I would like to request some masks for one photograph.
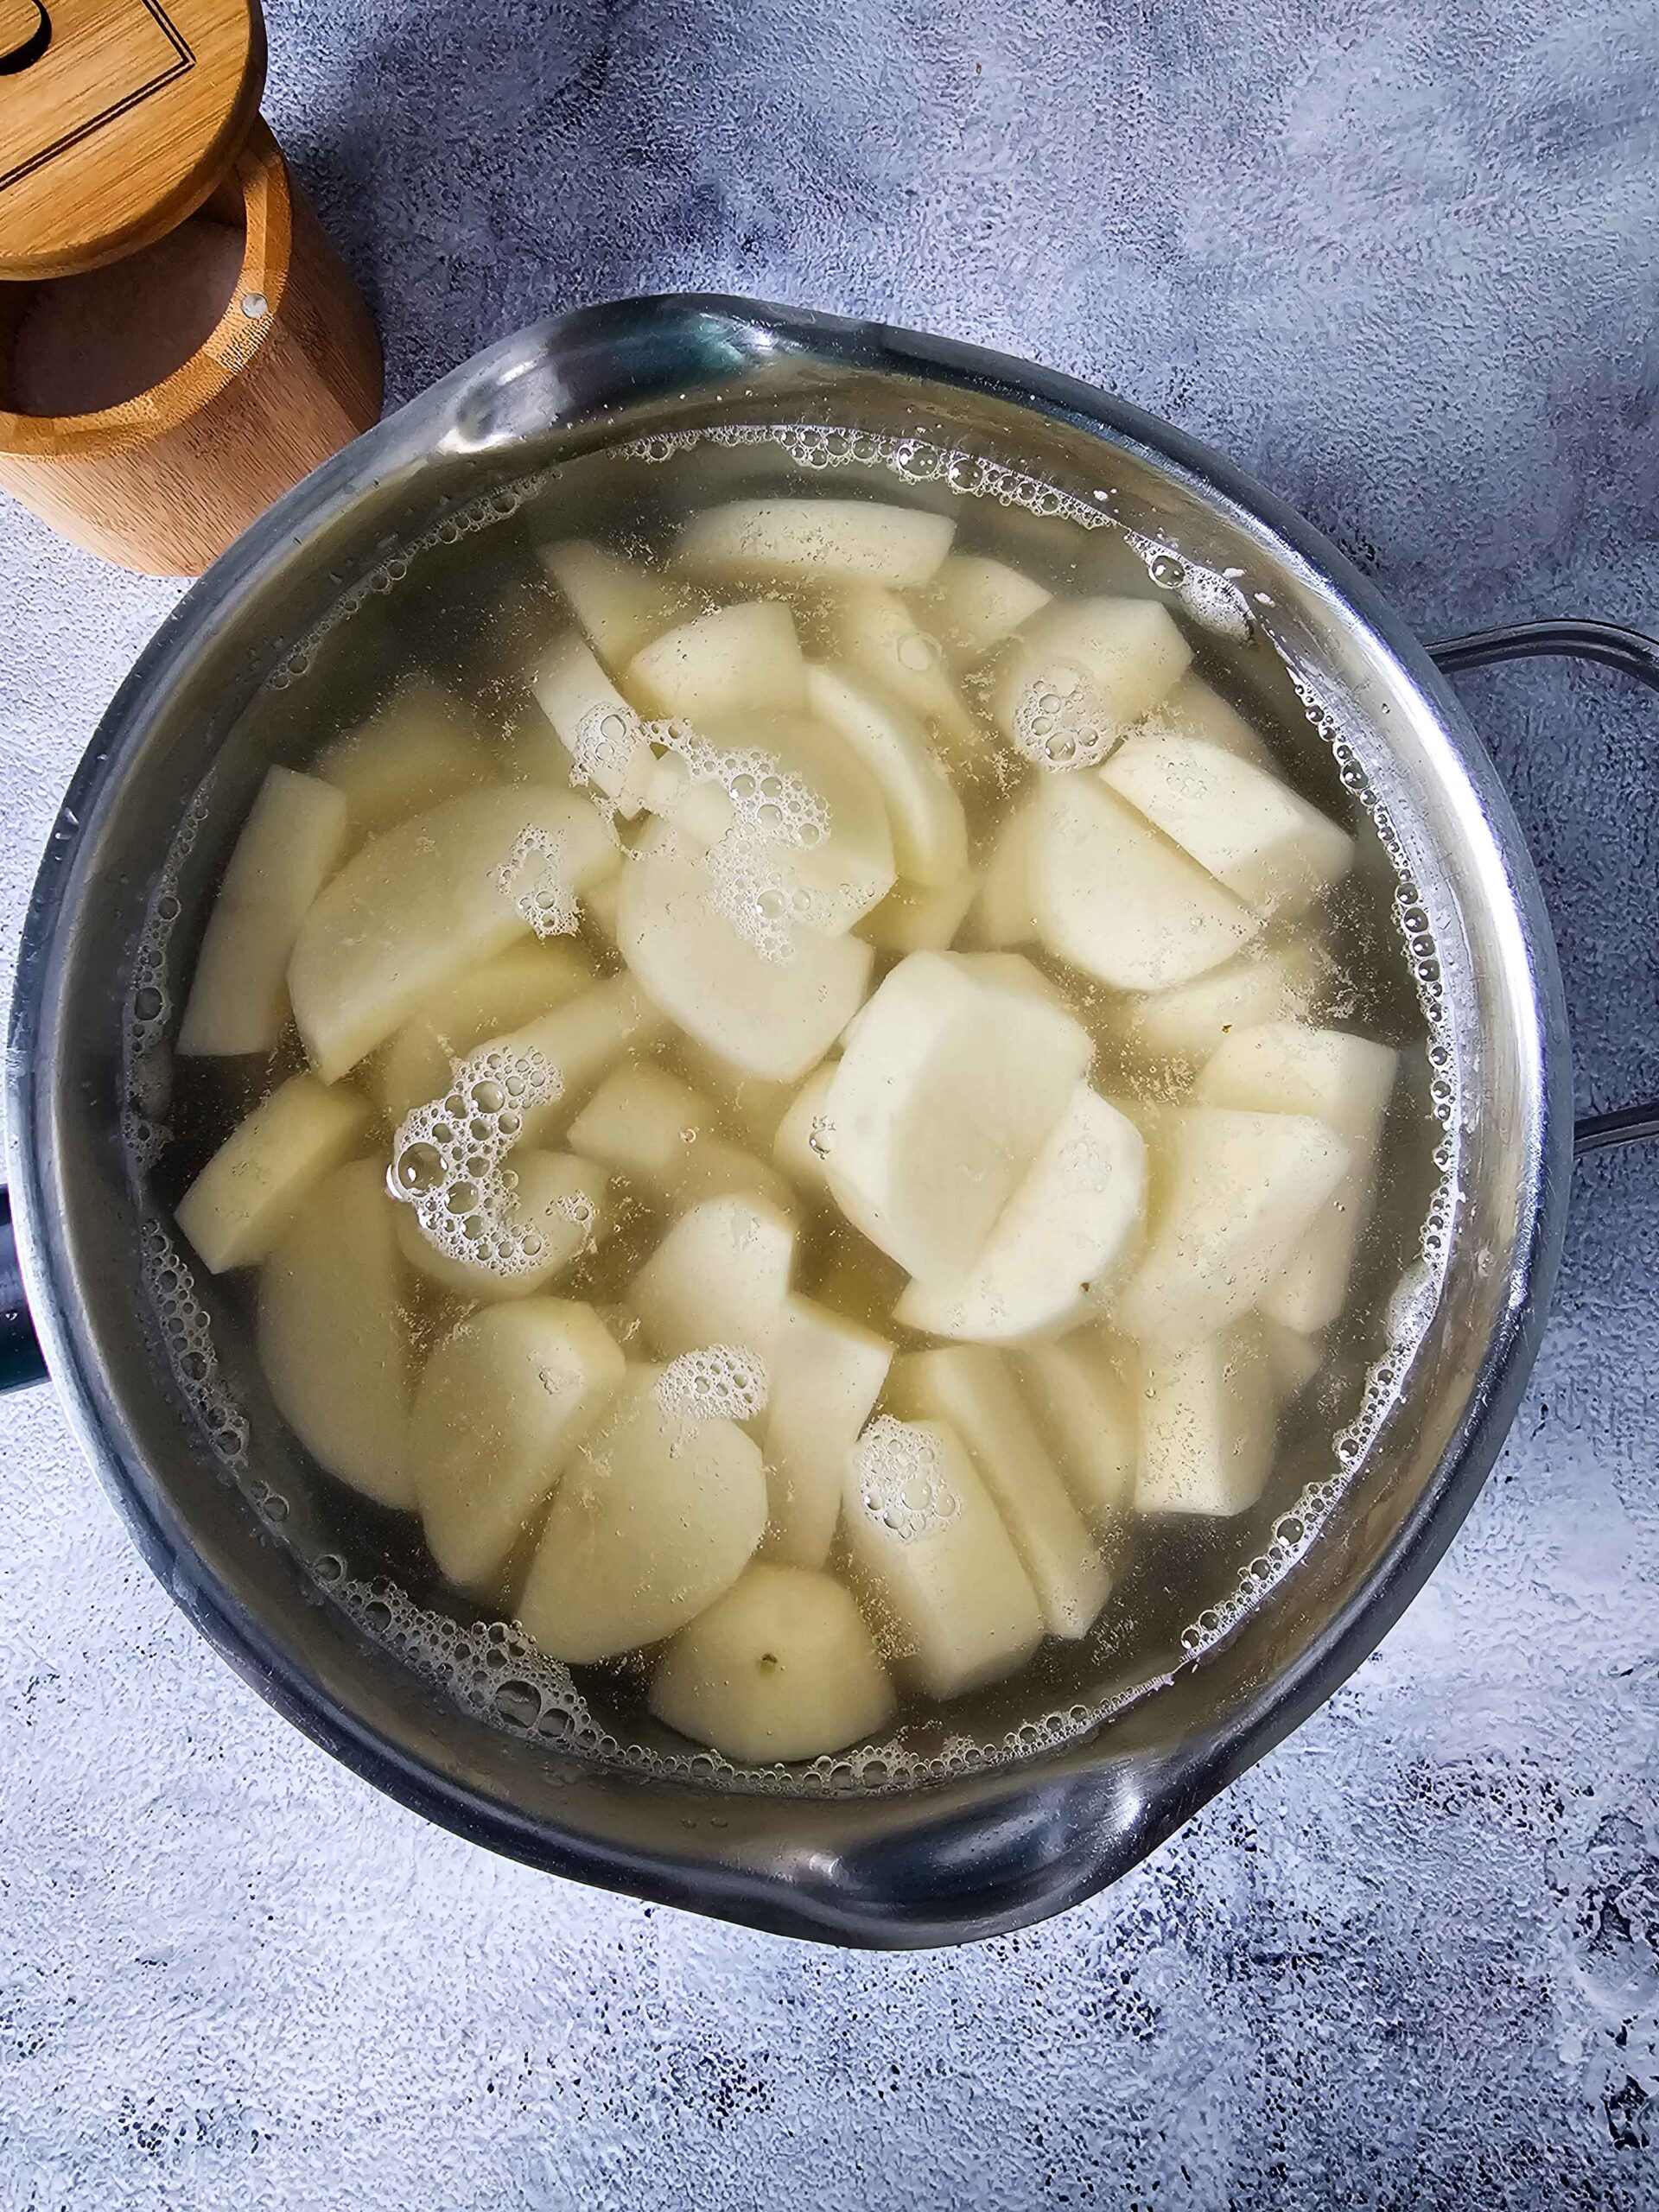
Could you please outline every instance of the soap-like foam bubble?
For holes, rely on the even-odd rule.
[[[1016,751],[1033,765],[1045,771],[1066,772],[1099,766],[1110,755],[1122,734],[1122,723],[1110,712],[1084,671],[1067,661],[1058,661],[1031,679],[1012,715],[1011,737]]]
[[[413,1206],[423,1233],[447,1258],[506,1276],[533,1272],[547,1259],[546,1237],[535,1222],[518,1219],[513,1200],[516,1179],[503,1163],[522,1136],[526,1116],[556,1101],[564,1089],[562,1077],[543,1053],[532,1049],[485,1046],[453,1064],[451,1087],[444,1096],[412,1109],[398,1128],[386,1178],[393,1198]]]
[[[678,1424],[682,1442],[687,1431],[699,1422],[719,1418],[738,1422],[753,1418],[766,1409],[769,1395],[769,1375],[765,1362],[747,1348],[727,1344],[714,1344],[683,1353],[665,1365],[652,1388],[655,1399],[664,1416]]]
[[[880,1414],[867,1426],[855,1446],[853,1465],[860,1499],[867,1513],[906,1543],[939,1532],[962,1512],[962,1502],[946,1471],[939,1440],[930,1431]]]
[[[523,829],[497,879],[500,887],[539,939],[575,932],[581,918],[577,901],[567,882],[560,840],[554,834],[533,823]]]

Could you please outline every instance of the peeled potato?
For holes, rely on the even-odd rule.
[[[965,1446],[1011,1537],[1038,1598],[1047,1632],[1073,1640],[1086,1633],[1109,1594],[1112,1580],[1099,1543],[1088,1530],[1044,1447],[1004,1356],[988,1348],[958,1345],[906,1356],[895,1363],[888,1384],[887,1401],[906,1419],[946,1423]]]
[[[1259,732],[1201,677],[1190,671],[1135,728],[1135,736],[1194,738],[1217,746],[1270,772],[1275,766],[1274,753]]]
[[[1274,1390],[1281,1402],[1287,1404],[1309,1385],[1324,1363],[1324,1340],[1322,1335],[1309,1335],[1262,1314],[1257,1317],[1260,1333]]]
[[[698,724],[710,715],[740,714],[753,709],[799,712],[805,705],[804,664],[791,613],[780,601],[760,601],[721,608],[671,629],[634,655],[624,673],[624,688],[643,713],[661,717],[680,717]]]
[[[384,1167],[377,1161],[359,1160],[338,1167],[313,1189],[273,1246],[258,1278],[257,1353],[276,1408],[308,1451],[327,1471],[382,1504],[407,1510],[416,1503],[405,1449],[411,1386],[410,1338],[404,1311],[407,1279],[397,1244],[394,1202],[386,1192]]]
[[[569,1001],[593,983],[593,970],[574,944],[532,942],[511,946],[431,995],[420,1011],[399,1030],[372,1063],[370,1084],[382,1110],[395,1128],[415,1107],[443,1095],[449,1086],[452,1063],[487,1040]]]
[[[746,1569],[734,1586],[671,1641],[658,1662],[649,1693],[650,1709],[671,1727],[736,1761],[755,1764],[811,1759],[882,1731],[893,1714],[895,1700],[888,1676],[850,1594],[829,1575],[793,1567],[756,1563]]]
[[[1089,757],[1099,760],[1123,732],[1160,704],[1186,671],[1192,650],[1166,610],[1154,601],[1101,597],[1051,602],[1025,622],[1001,662],[993,695],[993,713],[1004,733],[1020,749],[1026,750],[1025,721],[1045,696],[1058,698],[1064,728]],[[1054,766],[1067,766],[1067,755],[1055,754]]]
[[[842,1527],[855,1573],[890,1630],[893,1669],[925,1694],[944,1700],[1013,1674],[1030,1658],[1044,1634],[1044,1616],[1014,1542],[961,1440],[949,1426],[935,1421],[904,1422],[883,1416],[872,1423],[848,1462],[843,1484]]]
[[[788,1298],[782,1320],[771,1341],[772,1369],[769,1400],[761,1440],[768,1473],[769,1516],[763,1555],[803,1567],[819,1567],[827,1560],[840,1514],[842,1482],[848,1457],[873,1410],[892,1361],[893,1346],[872,1332],[810,1299],[797,1295]]]
[[[1154,992],[1181,984],[1230,958],[1255,934],[1259,920],[1241,900],[1160,836],[1091,772],[1050,776],[1039,795],[1029,862],[1038,931],[1047,950],[1116,989]]]
[[[531,692],[558,744],[552,747],[533,720],[520,732],[515,751],[516,766],[530,779],[563,783],[574,770],[603,793],[621,817],[629,820],[639,813],[657,762],[640,717],[613,685],[597,658],[580,639],[572,636],[556,640],[527,671]]]
[[[572,1149],[616,1171],[656,1203],[690,1205],[702,1198],[741,1193],[787,1207],[788,1186],[766,1164],[711,1133],[709,1103],[658,1066],[637,1062],[619,1069],[604,1082],[568,1130]]]
[[[590,540],[568,539],[542,544],[537,550],[544,571],[563,595],[595,653],[610,671],[619,671],[645,645],[681,619],[688,606],[685,592],[662,575],[645,570],[613,551]]]
[[[822,1124],[829,1093],[836,1071],[836,1062],[827,1059],[806,1078],[777,1127],[772,1149],[774,1161],[802,1191],[813,1194],[830,1195],[823,1160],[814,1141],[823,1141]]]
[[[760,1078],[746,1073],[728,1060],[688,1037],[677,1039],[676,1058],[695,1084],[715,1101],[725,1119],[736,1125],[742,1140],[762,1152],[769,1150],[779,1123],[794,1096],[795,1084]]]
[[[618,920],[619,945],[640,988],[662,1012],[696,1040],[745,1073],[780,1084],[797,1079],[822,1058],[862,1000],[873,956],[870,947],[855,938],[801,929],[794,932],[794,957],[779,962],[763,956],[708,903],[709,880],[703,866],[664,847],[642,853],[625,871]]]
[[[930,1281],[951,1282],[969,1266],[1005,1202],[1051,1134],[1092,1055],[1091,1041],[1072,1019],[1039,998],[978,975],[950,956],[917,952],[890,972],[849,1033],[821,1116],[826,1171],[836,1201],[859,1230],[912,1274]]]
[[[784,498],[740,500],[696,514],[684,525],[675,550],[678,563],[738,578],[797,578],[807,582],[870,579],[903,589],[925,585],[939,568],[955,532],[952,520],[915,510],[861,499]]]
[[[918,950],[944,950],[954,942],[980,885],[971,871],[950,883],[931,888],[901,881],[860,924],[860,934],[880,950],[904,954]]]
[[[275,767],[268,772],[232,851],[203,936],[176,1046],[185,1056],[221,1056],[271,1051],[281,1036],[290,1010],[285,971],[304,918],[344,855],[349,836],[347,801],[329,782]]]
[[[760,1545],[767,1510],[760,1450],[740,1427],[721,1417],[687,1421],[659,1402],[656,1389],[661,1369],[631,1365],[601,1424],[568,1460],[520,1598],[518,1618],[548,1656],[572,1663],[595,1662],[666,1637],[699,1614],[735,1581]]]
[[[606,1176],[594,1164],[566,1153],[550,1153],[518,1145],[512,1150],[506,1163],[518,1179],[507,1215],[511,1225],[535,1232],[541,1243],[533,1265],[511,1273],[447,1253],[429,1238],[411,1206],[401,1205],[397,1226],[400,1250],[413,1268],[450,1293],[486,1305],[526,1299],[551,1282],[608,1230]]]
[[[1190,1065],[1205,1062],[1230,1032],[1265,1021],[1306,1019],[1330,978],[1330,963],[1316,945],[1301,939],[1278,946],[1253,948],[1208,973],[1177,988],[1133,996],[1118,1011],[1124,1039],[1143,1054],[1182,1059]]]
[[[792,1218],[760,1201],[734,1195],[702,1201],[680,1216],[633,1278],[632,1301],[652,1351],[665,1359],[714,1344],[734,1344],[768,1360],[787,1300],[797,1234]]]
[[[573,897],[613,863],[613,849],[591,805],[581,797],[546,786],[488,789],[450,800],[373,838],[334,879],[304,918],[289,969],[289,985],[301,1033],[315,1071],[327,1081],[339,1077],[416,1014],[427,997],[531,931],[528,903],[551,869],[563,896]],[[522,847],[524,836],[546,840],[548,850]]]
[[[1352,1149],[1329,1125],[1306,1116],[1233,1110],[1205,1105],[1175,1110],[1161,1175],[1163,1193],[1147,1251],[1113,1308],[1115,1325],[1137,1338],[1178,1345],[1217,1333],[1255,1306],[1286,1265],[1305,1232],[1350,1167]]]
[[[922,621],[959,666],[968,667],[981,660],[1052,598],[1048,589],[1000,561],[982,556],[952,552],[943,562],[918,605]]]
[[[1140,1513],[1173,1512],[1224,1518],[1245,1510],[1260,1497],[1271,1469],[1276,1421],[1276,1395],[1258,1326],[1249,1319],[1231,1329],[1173,1349],[1147,1351],[1141,1363],[1141,1446],[1134,1504]]]
[[[477,1314],[460,1323],[433,1351],[416,1390],[410,1427],[409,1468],[429,1547],[441,1572],[459,1586],[481,1595],[492,1591],[525,1526],[551,1493],[570,1453],[601,1418],[624,1376],[624,1357],[588,1306],[542,1296]]]
[[[346,798],[352,842],[356,842],[490,779],[492,763],[475,720],[461,700],[446,687],[423,677],[406,680],[365,723],[334,741],[317,757],[315,773],[339,790]]]
[[[1038,932],[1032,870],[1042,795],[1024,802],[1003,823],[969,919],[965,936],[973,944],[991,949],[1015,946],[1034,941]]]
[[[1144,1217],[1147,1178],[1146,1147],[1139,1129],[1118,1109],[1081,1084],[963,1274],[952,1283],[912,1282],[898,1305],[894,1317],[906,1326],[938,1336],[988,1343],[1028,1342],[1060,1333],[1080,1319],[1088,1304],[1133,1256]]]
[[[918,716],[857,677],[825,664],[810,664],[807,670],[808,699],[813,712],[858,758],[879,787],[891,826],[893,861],[900,878],[931,887],[954,884],[966,874],[968,855],[965,819],[961,800],[928,741]]]
[[[1026,1399],[1075,1505],[1090,1527],[1111,1529],[1133,1503],[1138,1454],[1138,1425],[1133,1399],[1106,1339],[1096,1330],[1084,1328],[1051,1344],[1033,1346],[1015,1356],[1015,1370]]]
[[[1257,913],[1294,916],[1349,870],[1354,857],[1354,840],[1269,771],[1212,742],[1172,734],[1133,734],[1100,771],[1107,784]]]
[[[330,1089],[303,1072],[290,1077],[241,1122],[200,1173],[176,1208],[176,1224],[211,1273],[217,1274],[263,1260],[303,1196],[355,1147],[369,1122],[368,1109],[359,1094],[344,1086]]]
[[[905,601],[893,591],[874,584],[852,585],[836,594],[829,609],[828,634],[836,658],[887,694],[919,719],[951,760],[969,761],[984,746],[978,727],[944,665],[938,645],[922,630]]]

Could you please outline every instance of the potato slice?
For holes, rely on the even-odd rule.
[[[632,1298],[652,1351],[666,1360],[710,1344],[736,1344],[769,1363],[773,1344],[784,1322],[797,1234],[792,1218],[760,1201],[735,1195],[702,1201],[679,1217],[634,1278]]]
[[[456,693],[428,678],[406,679],[369,721],[330,743],[317,758],[314,772],[344,794],[353,845],[493,779],[493,761],[476,720]]]
[[[918,950],[944,950],[953,944],[979,888],[979,879],[969,871],[950,883],[930,888],[900,880],[888,894],[860,924],[860,934],[880,950],[903,954]]]
[[[528,671],[529,688],[543,720],[539,727],[533,718],[519,731],[514,750],[515,766],[528,779],[561,784],[574,776],[594,785],[626,820],[640,811],[657,761],[640,716],[616,688],[599,660],[580,638],[568,636],[556,640]]]
[[[851,749],[879,786],[891,828],[893,861],[899,876],[930,888],[952,885],[966,874],[968,854],[966,827],[962,803],[949,776],[931,747],[918,716],[855,677],[823,664],[808,664],[807,694],[812,712]]]
[[[906,603],[893,591],[867,583],[850,587],[836,594],[828,610],[827,633],[836,660],[886,692],[919,719],[948,760],[969,766],[988,751],[985,738],[944,665],[938,645],[921,629]]]
[[[416,1503],[405,1449],[412,1380],[404,1301],[408,1282],[397,1245],[394,1202],[386,1192],[383,1166],[376,1160],[357,1160],[336,1168],[310,1192],[273,1247],[258,1277],[257,1350],[276,1408],[305,1447],[324,1469],[381,1504],[407,1510]]]
[[[549,870],[556,875],[560,897],[572,898],[613,864],[613,849],[590,804],[575,795],[543,786],[489,789],[454,798],[377,836],[336,875],[304,918],[289,969],[289,985],[302,1039],[316,1071],[327,1082],[344,1073],[416,1014],[431,994],[448,986],[469,968],[531,933],[533,899],[542,899]]]
[[[1124,1269],[1137,1249],[1144,1218],[1147,1179],[1146,1147],[1138,1128],[1116,1108],[1081,1083],[963,1276],[949,1285],[913,1281],[899,1301],[894,1317],[904,1325],[936,1336],[988,1343],[1027,1343],[1063,1333]]]
[[[1391,1048],[1338,1030],[1276,1021],[1234,1031],[1217,1049],[1199,1076],[1195,1095],[1207,1103],[1224,1106],[1312,1115],[1338,1132],[1351,1147],[1350,1165],[1340,1185],[1319,1214],[1261,1302],[1264,1313],[1305,1334],[1319,1332],[1334,1321],[1345,1301],[1358,1241],[1374,1205],[1377,1155],[1399,1057]]]
[[[1001,1353],[980,1346],[956,1345],[906,1356],[894,1363],[886,1395],[893,1410],[904,1419],[945,1423],[964,1445],[1007,1529],[1037,1596],[1047,1631],[1072,1641],[1086,1634],[1110,1592],[1111,1577],[1099,1543],[1084,1525],[1028,1414],[1008,1363]]]
[[[988,950],[1012,947],[1033,942],[1038,935],[1033,872],[1041,794],[1025,801],[1003,823],[963,934],[967,941]]]
[[[756,1562],[747,1568],[734,1586],[670,1642],[653,1675],[647,1702],[657,1717],[682,1733],[737,1762],[758,1764],[810,1759],[837,1751],[884,1730],[896,1705],[890,1681],[852,1597],[833,1577],[798,1567]]]
[[[290,1012],[286,970],[304,918],[345,855],[349,837],[347,801],[330,783],[282,768],[270,769],[238,836],[202,938],[178,1036],[178,1052],[191,1056],[218,1056],[270,1052],[281,1036]]]
[[[588,1306],[538,1296],[477,1314],[460,1323],[433,1351],[415,1395],[409,1446],[410,1473],[429,1549],[441,1572],[459,1587],[481,1596],[490,1594],[528,1523],[550,1495],[570,1454],[601,1417],[624,1376],[624,1356]]]
[[[1052,1344],[1033,1346],[1017,1355],[1014,1364],[1023,1394],[1075,1505],[1090,1527],[1111,1532],[1133,1503],[1138,1452],[1136,1410],[1108,1339],[1099,1331],[1084,1328]]]
[[[618,920],[619,946],[645,996],[690,1037],[747,1074],[779,1084],[796,1080],[821,1058],[862,1001],[873,958],[871,947],[854,937],[797,929],[792,959],[768,960],[709,904],[709,880],[702,866],[661,845],[642,854],[625,871]]]
[[[1151,713],[1137,724],[1133,734],[1138,737],[1198,739],[1218,747],[1268,772],[1275,769],[1275,758],[1265,738],[1202,677],[1189,671]]]
[[[346,1087],[327,1088],[302,1072],[289,1078],[240,1122],[200,1172],[176,1208],[176,1224],[208,1269],[215,1274],[263,1260],[305,1194],[356,1147],[370,1120],[367,1106],[359,1094]]]
[[[836,1063],[828,1058],[807,1077],[779,1124],[772,1147],[774,1161],[801,1191],[813,1196],[830,1197],[824,1164],[817,1146],[825,1141],[822,1126]]]
[[[1116,989],[1147,992],[1172,988],[1217,967],[1239,951],[1259,928],[1259,920],[1241,900],[1156,833],[1094,773],[1083,772],[1050,777],[1039,796],[1031,854],[1031,874],[1039,933],[1047,950]]]
[[[621,670],[639,651],[683,617],[690,602],[683,588],[659,574],[645,570],[611,550],[589,540],[567,539],[543,543],[537,550],[544,570],[565,601],[594,652],[612,672]]]
[[[559,1073],[563,1086],[557,1099],[525,1110],[519,1142],[535,1146],[569,1122],[592,1087],[632,1049],[647,1049],[662,1033],[665,1025],[629,976],[621,974],[583,991],[519,1027],[486,1040],[494,1047],[508,1052],[538,1052]]]
[[[760,1441],[768,1471],[769,1516],[762,1556],[803,1567],[821,1567],[828,1557],[839,1517],[846,1462],[877,1402],[893,1357],[893,1347],[880,1337],[813,1300],[797,1294],[787,1300],[781,1325],[772,1340],[770,1397]]]
[[[868,579],[905,589],[924,586],[936,574],[950,546],[955,526],[950,518],[867,499],[743,499],[695,514],[683,527],[674,552],[677,563],[729,577],[837,582]]]
[[[911,1274],[928,1281],[952,1282],[969,1266],[1009,1196],[1054,1128],[1092,1055],[1091,1042],[1077,1023],[1045,1001],[976,973],[951,956],[924,952],[910,956],[889,973],[849,1033],[821,1116],[827,1176],[836,1203],[857,1228]]]
[[[1276,1395],[1258,1326],[1249,1319],[1231,1329],[1176,1348],[1147,1351],[1141,1363],[1141,1443],[1134,1505],[1141,1513],[1179,1513],[1224,1518],[1245,1510],[1260,1498],[1271,1470],[1276,1426]]]
[[[448,1255],[429,1238],[412,1207],[400,1206],[397,1230],[400,1250],[414,1268],[453,1294],[486,1305],[524,1300],[543,1289],[607,1232],[611,1223],[605,1173],[590,1161],[569,1154],[542,1151],[518,1144],[512,1150],[507,1164],[518,1179],[507,1214],[510,1224],[537,1232],[543,1245],[534,1264],[512,1273]]]
[[[720,1417],[688,1423],[659,1402],[656,1389],[661,1369],[631,1364],[601,1423],[568,1460],[519,1600],[518,1618],[547,1655],[573,1664],[601,1661],[668,1637],[700,1613],[735,1582],[760,1545],[767,1509],[760,1450],[740,1427]]]
[[[946,556],[918,605],[922,625],[938,639],[948,657],[960,668],[969,667],[983,658],[1053,597],[1044,586],[997,560],[953,552]]]
[[[1350,1167],[1351,1147],[1326,1124],[1308,1116],[1235,1110],[1205,1105],[1179,1109],[1169,1116],[1170,1137],[1160,1178],[1163,1192],[1147,1252],[1112,1309],[1115,1325],[1137,1338],[1178,1345],[1217,1333],[1258,1304]]]
[[[1117,597],[1054,601],[1032,616],[1020,629],[1000,665],[991,700],[996,723],[1018,752],[1055,769],[1100,762],[1129,728],[1161,702],[1191,664],[1192,647],[1165,608],[1157,601]],[[1053,724],[1053,736],[1044,742],[1038,733],[1041,724]]]
[[[1108,785],[1256,912],[1294,917],[1350,869],[1354,858],[1354,840],[1270,772],[1208,741],[1174,735],[1131,734],[1100,772]]]
[[[698,724],[712,715],[739,715],[753,709],[799,712],[805,705],[805,666],[791,612],[778,601],[758,601],[721,608],[679,626],[653,641],[631,659],[623,677],[623,688],[642,712],[654,716],[683,718]]]
[[[570,1000],[593,983],[593,969],[575,947],[564,942],[531,942],[513,945],[436,991],[376,1057],[370,1071],[371,1089],[394,1128],[414,1108],[443,1094],[448,1089],[452,1064],[484,1042]]]
[[[1315,944],[1301,938],[1278,946],[1254,948],[1193,981],[1171,989],[1134,995],[1119,1009],[1119,1025],[1125,1041],[1142,1054],[1180,1059],[1191,1066],[1205,1062],[1230,1032],[1265,1021],[1306,1020],[1331,977],[1331,962]]]
[[[1033,1586],[1001,1516],[963,1443],[951,1428],[938,1422],[907,1423],[881,1415],[870,1424],[849,1460],[843,1484],[842,1526],[855,1574],[892,1636],[891,1662],[902,1676],[932,1699],[949,1699],[1014,1673],[1029,1659],[1043,1636],[1043,1618]]]

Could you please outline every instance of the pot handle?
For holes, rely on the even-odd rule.
[[[9,1192],[0,1185],[0,1392],[19,1389],[45,1380],[48,1370],[29,1311],[16,1249]]]
[[[1659,692],[1659,641],[1630,629],[1602,622],[1561,619],[1518,624],[1430,644],[1427,650],[1445,674],[1525,658],[1558,656],[1590,660],[1618,669]],[[1579,1119],[1574,1128],[1574,1148],[1577,1157],[1659,1134],[1659,1100]]]

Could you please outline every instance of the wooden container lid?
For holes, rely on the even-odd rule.
[[[257,114],[266,69],[264,25],[256,0],[0,0],[0,280],[69,276],[118,258],[172,230],[206,200],[234,162]]]

